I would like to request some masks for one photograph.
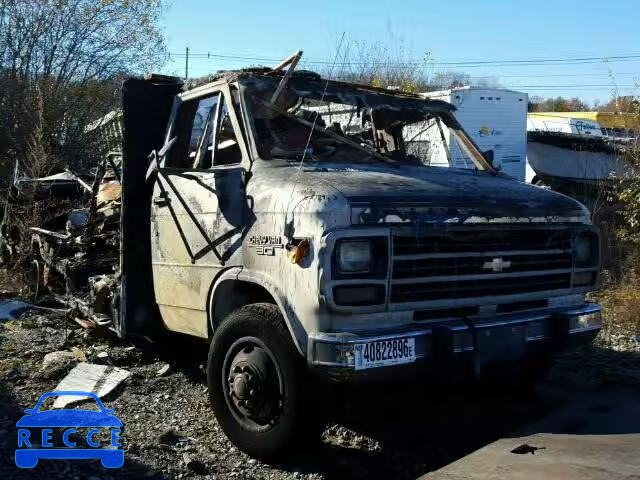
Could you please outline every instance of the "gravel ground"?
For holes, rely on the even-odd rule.
[[[551,400],[539,389],[497,386],[446,386],[426,381],[421,386],[412,381],[385,386],[337,387],[333,392],[332,421],[317,448],[295,453],[286,464],[272,466],[253,460],[235,449],[218,428],[207,398],[204,365],[207,345],[174,335],[169,340],[132,345],[108,336],[92,334],[61,314],[32,310],[17,320],[0,322],[0,478],[97,479],[143,478],[197,479],[252,478],[258,479],[413,478],[441,467],[546,414],[559,406],[558,398]],[[125,453],[125,466],[116,470],[104,469],[98,461],[41,460],[34,470],[18,469],[13,462],[17,422],[25,408],[31,408],[42,393],[53,390],[59,381],[73,366],[73,362],[42,371],[43,355],[56,350],[74,351],[77,357],[92,363],[111,365],[127,369],[132,374],[119,388],[104,399],[105,406],[113,409],[124,424],[122,442]],[[597,388],[614,383],[640,384],[640,355],[629,351],[637,348],[637,339],[624,337],[609,349],[590,347],[562,355],[544,385],[566,385],[569,378],[572,388]]]

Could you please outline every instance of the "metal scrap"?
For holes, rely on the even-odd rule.
[[[13,185],[6,202],[4,215],[0,227],[0,252],[3,262],[10,263],[24,257],[35,267],[36,284],[34,290],[38,296],[44,287],[95,325],[100,325],[110,318],[112,301],[118,277],[120,237],[121,175],[122,155],[117,151],[111,151],[91,172],[94,182],[87,181],[88,175],[80,175],[68,170],[41,178],[28,178],[16,164]],[[28,215],[23,214],[33,207],[33,202],[42,202],[41,208],[52,213],[40,224],[21,226]]]
[[[130,372],[121,368],[82,362],[75,366],[66,377],[61,380],[53,391],[73,391],[92,392],[97,394],[101,398],[109,394],[130,375]],[[58,396],[53,405],[54,409],[67,407],[68,405],[82,401],[84,397],[76,396]]]

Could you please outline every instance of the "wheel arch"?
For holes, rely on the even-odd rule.
[[[287,299],[271,278],[262,273],[243,269],[238,267],[227,270],[218,276],[213,282],[210,290],[207,311],[209,334],[210,338],[222,320],[231,312],[246,305],[254,303],[272,303],[278,307],[294,344],[299,353],[305,357],[307,337],[305,330]]]

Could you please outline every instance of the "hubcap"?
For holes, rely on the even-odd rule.
[[[261,340],[251,337],[245,337],[235,342],[225,356],[224,369],[226,380],[224,387],[225,398],[236,419],[252,430],[262,430],[273,425],[279,416],[283,403],[283,385],[281,372],[271,352]]]

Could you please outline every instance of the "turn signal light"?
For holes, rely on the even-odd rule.
[[[302,239],[296,245],[288,244],[286,248],[287,250],[287,254],[292,263],[299,264],[301,260],[308,256],[309,252],[309,241],[306,239]]]

